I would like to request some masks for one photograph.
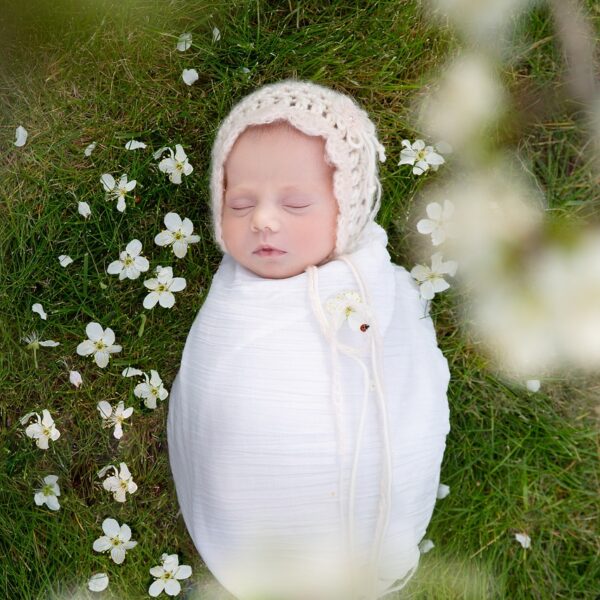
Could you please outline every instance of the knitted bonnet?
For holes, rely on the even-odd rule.
[[[285,120],[306,135],[324,137],[326,158],[335,168],[333,176],[333,189],[339,208],[334,256],[352,252],[364,229],[375,217],[380,207],[381,185],[379,181],[377,160],[385,162],[385,149],[378,139],[375,126],[366,113],[353,98],[312,82],[288,79],[261,87],[238,102],[223,121],[217,133],[213,147],[210,188],[214,239],[223,252],[227,252],[222,236],[222,211],[225,162],[236,140],[247,127]]]

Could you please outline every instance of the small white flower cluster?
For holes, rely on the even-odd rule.
[[[417,139],[412,145],[408,139],[402,141],[403,150],[401,150],[400,159],[398,166],[408,164],[413,166],[412,172],[416,175],[421,175],[430,169],[434,172],[438,170],[439,166],[446,162],[442,154],[447,154],[452,152],[452,147],[447,142],[440,142],[433,146],[424,144],[426,143],[421,139]]]

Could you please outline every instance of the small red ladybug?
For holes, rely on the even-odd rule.
[[[360,330],[365,333],[370,326],[371,325],[366,324],[361,324],[360,326]]]

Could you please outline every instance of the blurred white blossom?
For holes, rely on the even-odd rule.
[[[171,308],[175,303],[174,292],[178,292],[182,290],[186,287],[186,282],[185,278],[177,277],[173,277],[173,272],[171,267],[163,267],[159,265],[155,269],[156,277],[144,281],[144,286],[152,291],[144,298],[143,304],[144,308],[151,309],[155,306],[157,302],[164,308]]]
[[[137,542],[131,540],[131,530],[127,524],[119,525],[115,519],[108,518],[103,521],[102,528],[105,534],[93,542],[93,550],[97,552],[110,552],[112,560],[117,564],[121,564],[125,561],[126,551],[136,546]]]
[[[530,548],[531,543],[531,539],[530,536],[524,533],[515,533],[515,538],[521,545],[524,549]]]
[[[172,245],[173,253],[179,258],[185,257],[187,253],[188,244],[197,243],[200,239],[199,235],[192,235],[193,229],[193,225],[190,219],[186,217],[182,220],[178,213],[168,212],[164,218],[164,222],[167,228],[155,236],[154,240],[157,245],[162,246]]]
[[[421,220],[417,222],[417,230],[423,234],[430,234],[432,243],[435,246],[442,244],[448,236],[452,234],[451,226],[452,224],[451,220],[454,210],[454,204],[445,198],[443,206],[436,202],[429,203],[426,207],[426,212],[429,218]]]
[[[49,509],[56,511],[60,509],[60,504],[57,497],[60,496],[60,490],[57,482],[59,477],[55,475],[47,475],[44,479],[44,485],[41,489],[37,490],[34,496],[35,505],[39,506],[46,504]]]
[[[21,147],[25,145],[28,137],[28,131],[21,125],[16,128],[15,134],[16,138],[14,145],[18,147]]]
[[[220,31],[217,27],[213,27],[212,33],[213,35],[213,42],[216,42],[220,40],[221,39],[221,35]]]
[[[150,378],[146,373],[143,373],[145,381],[137,384],[133,391],[135,396],[143,399],[144,403],[148,408],[155,409],[157,406],[157,400],[162,400],[166,399],[169,393],[164,386],[162,380],[157,371],[151,369],[151,374]]]
[[[534,393],[540,390],[541,385],[540,380],[535,379],[531,379],[526,381],[526,386],[527,390]]]
[[[119,259],[110,263],[107,269],[107,273],[112,274],[119,274],[119,281],[128,278],[134,280],[138,278],[141,272],[146,272],[149,268],[149,261],[144,257],[140,255],[142,248],[142,244],[139,240],[135,239],[128,243],[124,251],[120,251]]]
[[[124,212],[126,208],[125,198],[127,197],[128,192],[132,191],[136,186],[136,180],[128,181],[128,176],[124,173],[117,184],[114,178],[111,174],[106,173],[101,176],[101,182],[106,194],[106,200],[117,199],[117,210]]]
[[[187,565],[179,565],[177,553],[169,555],[164,552],[161,557],[162,565],[150,568],[150,573],[155,579],[148,590],[149,596],[156,597],[164,591],[168,596],[177,596],[181,591],[181,586],[178,580],[188,579],[192,573],[191,567]]]
[[[435,545],[434,544],[431,539],[423,539],[418,545],[420,553],[424,554],[428,552],[432,549],[433,549]]]
[[[92,142],[86,147],[84,151],[84,155],[89,157],[92,153],[96,147],[97,143],[96,142]]]
[[[80,343],[77,347],[77,355],[86,356],[93,354],[95,362],[101,369],[108,365],[110,354],[122,351],[122,346],[114,344],[115,338],[115,334],[111,328],[103,329],[101,325],[95,322],[90,322],[86,327],[86,333],[88,339]]]
[[[431,267],[418,264],[411,271],[412,277],[417,280],[419,284],[421,297],[427,300],[431,300],[435,294],[450,288],[450,284],[444,279],[444,275],[454,276],[458,266],[456,261],[442,261],[442,252],[435,252],[431,258]]]
[[[124,408],[124,402],[121,401],[113,408],[108,401],[102,401],[98,402],[97,407],[103,420],[103,427],[110,427],[114,426],[113,436],[117,439],[121,439],[123,435],[123,431],[122,427],[125,419],[129,418],[134,411],[133,407]]]
[[[178,39],[176,47],[178,51],[183,52],[190,48],[192,43],[192,33],[187,32],[181,34]]]
[[[56,427],[48,409],[43,409],[41,419],[38,413],[32,412],[25,415],[20,419],[20,424],[25,425],[34,415],[37,419],[37,422],[28,425],[25,431],[26,435],[36,440],[36,445],[40,448],[46,450],[49,448],[48,440],[56,441],[60,436],[60,432]]]
[[[34,303],[31,308],[33,312],[38,313],[42,320],[47,320],[47,313],[45,312],[41,303]]]
[[[81,374],[77,371],[70,370],[69,377],[70,383],[72,383],[77,389],[81,386],[83,381],[82,378]]]

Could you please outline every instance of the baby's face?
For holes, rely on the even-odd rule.
[[[296,130],[290,131],[278,126],[261,131],[250,128],[237,139],[225,165],[225,185],[222,218],[222,234],[227,251],[238,263],[264,278],[285,278],[301,274],[308,265],[318,265],[326,261],[335,248],[338,207],[333,191],[332,175],[334,169],[325,162],[324,140],[320,137],[307,136]],[[256,249],[262,245],[268,245],[281,251],[259,254]]]

